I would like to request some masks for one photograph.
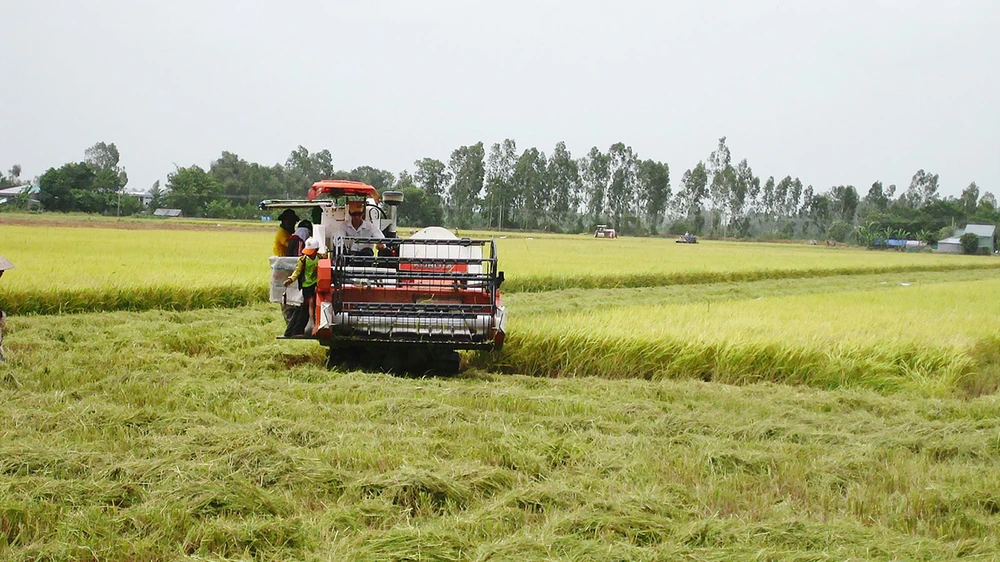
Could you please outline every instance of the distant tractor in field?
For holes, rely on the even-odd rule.
[[[610,227],[607,225],[598,225],[595,234],[595,238],[608,238],[612,239],[617,238],[617,235],[615,229]]]
[[[694,244],[698,243],[697,237],[689,232],[685,232],[685,234],[679,237],[674,241],[677,243]]]

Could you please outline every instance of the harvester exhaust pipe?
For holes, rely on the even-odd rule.
[[[389,237],[387,232],[387,237],[394,238],[396,237],[397,219],[397,207],[404,201],[404,194],[399,191],[385,191],[382,195],[382,202],[389,207],[389,217],[391,221],[391,235]]]

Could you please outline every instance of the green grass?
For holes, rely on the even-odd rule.
[[[194,558],[220,560],[666,560],[898,560],[993,559],[1000,555],[1000,398],[963,399],[761,384],[739,387],[688,380],[549,379],[472,373],[459,379],[413,379],[323,369],[320,349],[309,342],[275,342],[281,323],[271,306],[226,310],[128,312],[13,318],[7,340],[9,359],[0,374],[0,522],[0,560],[121,560]]]

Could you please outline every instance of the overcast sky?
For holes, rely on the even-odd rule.
[[[618,140],[632,146],[640,157],[668,162],[675,188],[683,172],[707,156],[725,135],[736,161],[746,157],[758,176],[797,176],[820,191],[838,184],[854,184],[863,195],[875,179],[905,189],[917,168],[940,174],[943,195],[956,195],[971,181],[1000,195],[1000,2],[987,0],[731,1],[436,1],[101,1],[0,0],[0,128],[0,168],[20,163],[27,178],[83,156],[84,149],[98,141],[116,142],[130,178],[129,190],[144,190],[178,166],[207,165],[224,150],[267,165],[282,161],[300,143],[313,151],[329,148],[339,169],[370,165],[398,172],[422,157],[445,160],[460,145],[514,138],[521,149],[536,146],[547,153],[562,139],[577,158],[595,145],[605,149]]]

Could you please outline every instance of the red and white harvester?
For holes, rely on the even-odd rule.
[[[344,362],[372,363],[388,370],[457,371],[461,362],[458,349],[500,350],[505,336],[505,313],[499,289],[505,277],[499,269],[494,241],[460,238],[443,227],[428,227],[405,239],[397,237],[397,207],[404,201],[402,192],[387,191],[380,197],[375,187],[359,182],[343,180],[323,180],[313,184],[305,200],[269,200],[259,203],[262,210],[291,208],[313,220],[313,236],[321,242],[315,305],[315,323],[308,327],[306,336],[329,348],[329,364]],[[283,282],[295,267],[297,257],[272,257],[271,302],[301,304],[301,293],[294,284],[284,288]],[[347,211],[348,202],[364,202],[364,217],[381,230],[386,239],[343,238],[340,234],[343,221],[350,220]],[[385,243],[385,248],[373,256],[353,255],[345,249],[351,246],[346,240],[362,244]]]

